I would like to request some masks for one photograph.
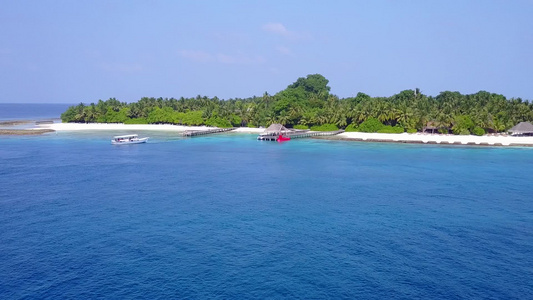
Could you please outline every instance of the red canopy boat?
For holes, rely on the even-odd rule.
[[[278,135],[280,136],[275,140],[279,142],[288,141],[290,140],[290,137],[286,137],[282,135]]]

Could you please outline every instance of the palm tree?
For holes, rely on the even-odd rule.
[[[303,109],[298,105],[294,105],[293,107],[292,105],[289,111],[289,119],[291,120],[292,124],[297,124],[299,119],[301,118],[303,111]]]
[[[391,108],[389,103],[383,101],[379,101],[375,107],[374,110],[374,115],[381,123],[385,123],[390,120],[391,120],[392,116],[391,114],[392,112]]]
[[[276,115],[272,112],[271,112],[266,116],[266,120],[267,126],[268,126],[272,124],[277,123],[277,119]]]
[[[403,127],[407,129],[410,128],[414,128],[415,126],[415,121],[413,117],[414,115],[413,110],[404,103],[403,103],[395,110],[396,112],[396,121]]]
[[[335,115],[335,117],[334,122],[331,122],[341,128],[343,128],[347,126],[348,125],[348,121],[346,116],[343,112],[339,112],[339,113]]]
[[[288,124],[289,120],[290,120],[289,116],[286,111],[282,111],[277,119],[279,124],[284,125]]]
[[[269,96],[268,92],[263,93],[262,102],[265,108],[267,109],[270,107],[271,99],[272,101],[270,94]]]
[[[358,123],[361,123],[373,116],[373,111],[371,101],[364,101],[366,102],[362,102],[357,105],[356,106],[352,112],[352,114]]]

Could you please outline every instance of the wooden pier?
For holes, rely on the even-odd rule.
[[[192,137],[201,135],[205,135],[219,133],[231,131],[237,129],[233,127],[234,128],[217,128],[205,130],[188,130],[183,133],[183,136],[186,137]]]
[[[291,139],[302,138],[314,137],[323,136],[331,136],[339,134],[344,132],[344,130],[330,131],[311,131],[305,130],[307,131],[298,131],[282,133],[284,137],[290,137]],[[279,138],[279,133],[271,133],[273,134],[268,133],[270,134],[265,134],[259,135],[257,139],[260,140],[271,141],[275,141]]]

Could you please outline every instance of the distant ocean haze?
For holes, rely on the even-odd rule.
[[[60,118],[61,114],[70,106],[74,105],[76,104],[52,104],[30,103],[0,103],[0,120],[36,120],[49,119]]]

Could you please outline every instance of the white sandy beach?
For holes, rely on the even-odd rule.
[[[47,124],[37,125],[39,129],[51,129],[57,131],[88,131],[109,130],[107,131],[116,130],[147,131],[157,131],[182,132],[192,130],[197,130],[199,131],[213,129],[213,127],[199,126],[187,126],[164,124],[130,124],[108,123],[54,123],[52,124]],[[239,127],[231,132],[252,133],[256,133],[258,134],[264,132],[265,128],[257,128]]]
[[[481,136],[465,135],[453,135],[431,134],[415,133],[411,134],[407,133],[396,134],[374,133],[350,132],[344,132],[331,138],[337,139],[374,142],[424,143],[425,144],[445,144],[468,145],[510,146],[533,146],[533,136],[528,136],[488,135]],[[101,130],[142,131],[156,131],[183,132],[189,130],[205,130],[212,129],[212,127],[200,126],[186,126],[163,124],[159,125],[151,124],[147,125],[143,124],[126,124],[78,123],[56,123],[50,124],[37,125],[39,129],[51,129],[57,131],[80,131],[84,130],[89,131]],[[259,134],[264,132],[265,128],[258,128],[240,127],[231,132]]]
[[[411,143],[438,144],[478,145],[501,146],[533,146],[533,136],[519,136],[497,135],[486,135],[482,136],[466,135],[453,135],[431,134],[415,133],[411,134],[407,133],[396,134],[374,133],[352,132],[346,132],[335,136],[347,140],[373,141]]]

